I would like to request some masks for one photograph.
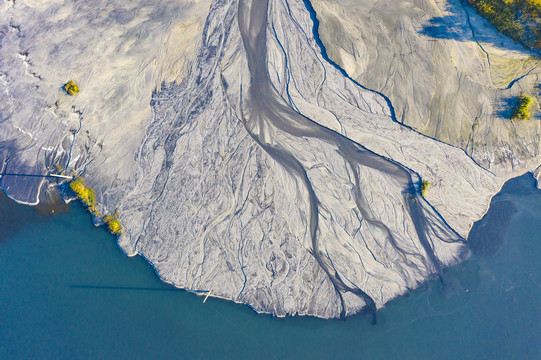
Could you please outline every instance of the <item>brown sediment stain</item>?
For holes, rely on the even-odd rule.
[[[35,206],[34,209],[37,213],[41,214],[50,215],[56,215],[64,213],[68,213],[70,210],[69,204],[62,202],[59,203],[55,203],[39,205]]]
[[[33,207],[34,211],[39,214],[48,215],[55,215],[64,213],[68,213],[70,211],[70,207],[64,200],[58,188],[54,187],[50,187],[41,197],[40,195],[40,200],[39,204]]]

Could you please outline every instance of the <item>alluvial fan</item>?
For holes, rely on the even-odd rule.
[[[311,20],[302,2],[225,2],[214,2],[204,31],[201,51],[184,83],[163,89],[154,99],[155,117],[138,158],[140,169],[134,193],[143,194],[121,201],[121,214],[127,214],[131,236],[121,238],[121,245],[130,253],[141,253],[153,263],[161,277],[177,286],[195,290],[212,291],[213,295],[249,304],[257,310],[282,315],[295,313],[328,317],[343,316],[382,306],[386,301],[413,288],[446,265],[456,262],[467,254],[464,241],[419,194],[419,177],[413,169],[426,172],[445,157],[445,172],[454,171],[458,185],[474,181],[482,187],[495,187],[493,176],[479,167],[461,151],[422,136],[393,122],[390,109],[384,98],[360,87],[322,59],[311,33]],[[480,214],[484,210],[482,200],[469,205]],[[433,191],[447,192],[450,188],[440,188]]]
[[[152,115],[140,121],[129,140],[125,128],[108,147],[98,147],[90,140],[73,135],[71,145],[83,161],[67,161],[66,169],[82,172],[95,187],[100,208],[117,209],[125,230],[118,242],[128,255],[140,254],[153,264],[160,278],[176,286],[248,304],[257,311],[278,315],[295,314],[332,318],[378,309],[391,299],[414,288],[428,278],[441,273],[442,268],[464,259],[469,253],[465,239],[473,222],[480,218],[507,177],[497,176],[477,164],[462,150],[420,134],[396,122],[392,105],[387,98],[358,84],[334,64],[327,61],[314,37],[314,24],[303,0],[214,0],[202,29],[191,34],[198,49],[189,55],[194,56],[176,82],[166,82],[151,96]],[[89,126],[88,136],[102,128],[85,125],[85,110],[79,112],[79,132]],[[425,198],[421,193],[421,179],[433,183]]]

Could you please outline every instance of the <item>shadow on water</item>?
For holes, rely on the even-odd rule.
[[[473,253],[478,256],[494,256],[499,252],[504,244],[505,239],[509,237],[508,231],[513,222],[514,217],[521,213],[519,206],[521,204],[533,203],[540,198],[540,191],[536,188],[534,180],[531,174],[527,174],[523,176],[509,180],[503,187],[500,193],[493,197],[490,206],[490,210],[478,221],[473,226],[468,238],[468,242]]]
[[[180,290],[172,286],[163,288],[161,287],[147,287],[125,286],[118,286],[96,285],[88,285],[74,284],[69,286],[70,288],[79,289],[102,290],[117,290],[140,291],[170,291],[177,292]]]
[[[517,209],[513,202],[495,198],[491,203],[490,210],[482,219],[475,223],[469,235],[468,239],[472,252],[479,255],[494,255],[499,251],[503,244],[506,233],[514,215],[517,213]]]

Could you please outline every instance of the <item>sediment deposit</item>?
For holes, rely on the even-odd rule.
[[[479,40],[449,38],[435,45],[426,45],[422,27],[406,26],[402,37],[400,24],[430,23],[443,3],[398,1],[399,13],[373,10],[366,21],[361,11],[342,14],[344,3],[317,1],[312,5],[301,0],[216,0],[212,2],[175,2],[134,7],[132,13],[103,23],[118,24],[115,53],[123,76],[115,81],[103,75],[91,59],[97,52],[85,49],[86,63],[64,61],[60,77],[53,70],[34,77],[44,63],[56,70],[53,60],[39,54],[51,53],[55,43],[27,41],[22,1],[4,6],[4,18],[10,17],[0,51],[11,67],[4,64],[2,105],[0,163],[3,173],[48,173],[57,167],[79,173],[95,188],[100,211],[118,210],[124,229],[118,243],[128,255],[140,254],[152,263],[161,279],[176,286],[248,304],[257,311],[279,315],[296,314],[330,318],[374,310],[468,256],[467,237],[472,224],[486,212],[491,198],[507,179],[539,167],[539,124],[534,120],[519,125],[494,115],[495,126],[489,123],[495,102],[535,81],[535,60],[524,60],[505,90],[483,80],[496,82],[494,64],[487,68],[478,52]],[[2,185],[10,197],[34,204],[47,180],[4,175]],[[74,97],[50,90],[73,77],[80,70],[81,92]],[[524,48],[498,49],[502,58],[527,56]],[[99,48],[102,31],[86,32],[84,41],[95,41]],[[454,73],[448,54],[464,57]],[[426,197],[420,195],[421,179],[432,183]],[[58,45],[65,59],[78,58],[64,45]],[[479,115],[475,120],[465,115],[469,106]],[[477,121],[476,134],[464,132]],[[407,46],[412,53],[394,56]],[[22,47],[25,58],[15,64]],[[64,9],[64,22],[73,9]],[[48,85],[47,97],[38,89]],[[322,22],[314,28],[315,14]],[[366,0],[363,6],[380,6]],[[482,21],[470,13],[471,22]],[[452,93],[450,83],[459,86]]]

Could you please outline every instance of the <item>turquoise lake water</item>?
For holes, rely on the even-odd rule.
[[[127,258],[117,246],[114,238],[103,229],[94,227],[89,216],[79,204],[53,208],[38,208],[19,205],[2,196],[0,204],[0,359],[112,359],[135,358],[168,359],[501,359],[541,359],[541,191],[535,189],[533,177],[526,175],[507,183],[501,193],[494,198],[489,213],[475,226],[470,239],[474,253],[469,260],[446,271],[443,281],[434,280],[409,295],[394,300],[377,313],[377,324],[371,317],[359,316],[343,320],[324,320],[298,317],[281,319],[257,314],[245,306],[210,298],[203,305],[203,298],[161,283],[150,266],[141,257]]]

